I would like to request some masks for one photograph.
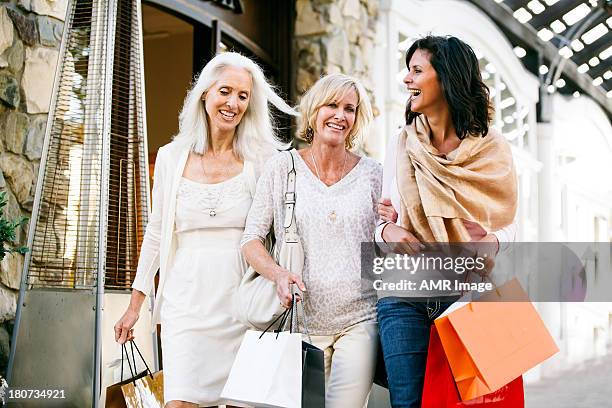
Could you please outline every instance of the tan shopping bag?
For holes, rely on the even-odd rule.
[[[130,359],[126,346],[122,344],[121,381],[108,387],[107,386],[105,408],[164,408],[163,383],[163,372],[159,371],[152,373],[134,341],[130,342],[132,361]],[[135,348],[145,365],[146,370],[136,375],[136,362],[134,352]],[[130,378],[123,380],[123,361],[127,361],[130,371]]]
[[[125,400],[126,408],[164,408],[163,387],[163,374],[161,370],[154,373],[146,372],[144,376],[128,383],[122,386],[121,387]]]
[[[143,372],[134,377],[123,380],[106,388],[105,408],[127,408],[124,395],[122,390],[122,386],[132,382],[141,378],[147,375],[147,371],[143,371]]]

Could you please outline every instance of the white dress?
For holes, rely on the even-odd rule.
[[[248,188],[245,170],[237,176],[218,184],[201,184],[182,177],[178,191],[176,208],[175,229],[177,249],[162,295],[163,299],[161,310],[161,335],[165,401],[179,400],[197,403],[201,406],[220,405],[219,396],[225,383],[246,328],[232,317],[233,297],[247,266],[241,254],[239,244],[252,199]]]

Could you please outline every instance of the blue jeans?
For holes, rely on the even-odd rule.
[[[452,301],[443,301],[432,299],[417,301],[393,297],[379,299],[377,306],[379,331],[387,374],[392,408],[420,408],[421,402],[431,325],[436,318],[454,302]]]

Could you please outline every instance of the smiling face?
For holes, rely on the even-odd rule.
[[[410,95],[410,110],[414,112],[422,113],[426,115],[428,111],[438,108],[441,103],[445,103],[444,95],[436,72],[430,61],[430,55],[426,50],[416,49],[411,58],[408,65],[408,73],[403,81],[406,85],[408,91]]]
[[[352,88],[342,94],[337,98],[322,106],[318,110],[315,120],[315,139],[319,139],[320,142],[334,146],[339,145],[344,145],[347,138],[355,122],[358,102],[358,97],[356,91]]]
[[[204,102],[209,124],[211,131],[232,132],[236,129],[248,107],[252,89],[252,78],[248,71],[243,68],[233,67],[226,67],[220,74],[217,80],[203,96]]]

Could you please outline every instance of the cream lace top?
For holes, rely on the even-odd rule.
[[[223,182],[212,184],[199,183],[183,177],[180,182],[177,197],[177,213],[182,215],[175,220],[175,232],[179,233],[204,228],[244,228],[245,218],[251,203],[251,196],[246,183],[246,178],[243,170],[240,174]]]
[[[376,320],[376,295],[373,288],[362,290],[361,279],[361,242],[372,242],[377,220],[376,203],[382,189],[382,167],[378,162],[363,156],[356,166],[340,181],[328,187],[313,174],[297,152],[292,151],[296,172],[296,203],[295,212],[297,227],[305,253],[303,279],[307,290],[305,308],[309,329],[312,334],[323,335],[337,334],[348,327],[361,322]],[[277,239],[283,239],[284,196],[290,163],[288,154],[277,154],[268,164],[258,182],[255,196],[248,215],[241,245],[253,239],[263,240],[272,226]]]

